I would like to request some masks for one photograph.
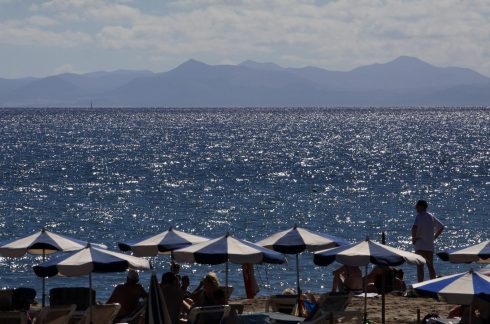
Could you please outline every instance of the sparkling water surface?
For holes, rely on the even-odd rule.
[[[490,139],[490,110],[480,109],[91,109],[0,109],[0,237],[2,241],[26,235],[45,227],[53,231],[117,248],[116,242],[144,237],[165,230],[171,225],[183,231],[210,237],[220,236],[229,231],[238,237],[255,241],[296,224],[356,241],[369,237],[378,241],[382,231],[386,231],[388,244],[411,251],[410,233],[416,200],[423,198],[429,201],[431,210],[448,228],[437,243],[438,249],[459,247],[489,239]],[[17,259],[0,258],[0,280],[3,287],[30,286],[40,290],[41,282],[30,269],[41,258],[29,255]],[[272,294],[295,285],[295,258],[289,257],[289,264],[281,266],[257,266],[257,275],[262,294]],[[303,290],[324,291],[330,288],[332,266],[324,268],[314,266],[311,253],[300,255]],[[104,302],[114,285],[124,280],[124,273],[93,275],[98,298]],[[224,282],[224,266],[189,265],[183,265],[182,274],[191,276],[191,284],[195,286],[206,271],[216,270]],[[47,289],[59,286],[87,286],[87,278],[57,278],[47,279]],[[236,287],[234,296],[244,296],[241,269],[237,266],[230,266],[230,282]],[[437,260],[437,273],[448,274],[477,265],[453,265]],[[168,270],[169,256],[151,258],[158,273]],[[408,283],[415,279],[415,267],[404,264]],[[148,285],[149,272],[143,272],[142,283]]]

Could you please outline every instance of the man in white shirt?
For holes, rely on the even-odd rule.
[[[425,258],[428,267],[430,279],[435,279],[436,275],[433,263],[434,249],[434,242],[441,234],[443,232],[444,226],[436,217],[427,212],[428,205],[425,200],[419,200],[416,205],[417,214],[412,229],[412,243],[414,244],[416,253]],[[424,266],[420,265],[417,269],[418,282],[424,281]]]

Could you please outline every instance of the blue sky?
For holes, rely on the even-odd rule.
[[[177,1],[133,0],[0,0],[0,77],[42,76],[65,72],[88,72],[98,70],[133,69],[146,69],[154,71],[167,71],[191,57],[212,64],[233,64],[248,59],[295,67],[311,65],[332,69],[347,70],[365,64],[389,61],[401,55],[415,56],[439,66],[457,66],[468,67],[490,76],[490,0],[373,0],[341,1],[289,0],[183,0]]]

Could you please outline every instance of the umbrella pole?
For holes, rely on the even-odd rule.
[[[385,324],[385,310],[386,302],[385,298],[386,282],[385,270],[383,267],[382,272],[382,324]]]
[[[301,296],[300,282],[299,267],[299,254],[296,254],[296,272],[297,290],[297,294],[298,312],[302,311],[301,310],[300,308]]]
[[[44,309],[45,305],[45,278],[43,275],[42,280],[42,306]],[[46,256],[45,252],[45,249],[43,249],[43,253],[42,258],[44,264]]]
[[[92,324],[93,307],[92,306],[93,301],[92,300],[92,274],[90,271],[89,276],[89,323]]]
[[[367,323],[367,287],[366,280],[368,272],[368,266],[366,263],[365,268],[365,276],[363,281],[364,291],[364,319],[363,323]]]
[[[228,303],[228,284],[229,286],[228,280],[229,266],[229,262],[227,259],[225,266],[225,301],[227,305]]]

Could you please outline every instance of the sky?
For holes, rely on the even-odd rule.
[[[273,62],[287,67],[316,66],[333,70],[349,70],[361,65],[386,62],[402,55],[414,56],[437,66],[457,66],[471,68],[490,77],[490,0],[346,0],[333,1],[305,0],[180,0],[176,1],[140,0],[0,0],[0,77],[12,78],[28,76],[44,76],[67,72],[83,73],[102,70],[133,69],[161,72],[166,71],[191,58],[211,64],[235,64],[248,59],[263,62]]]

